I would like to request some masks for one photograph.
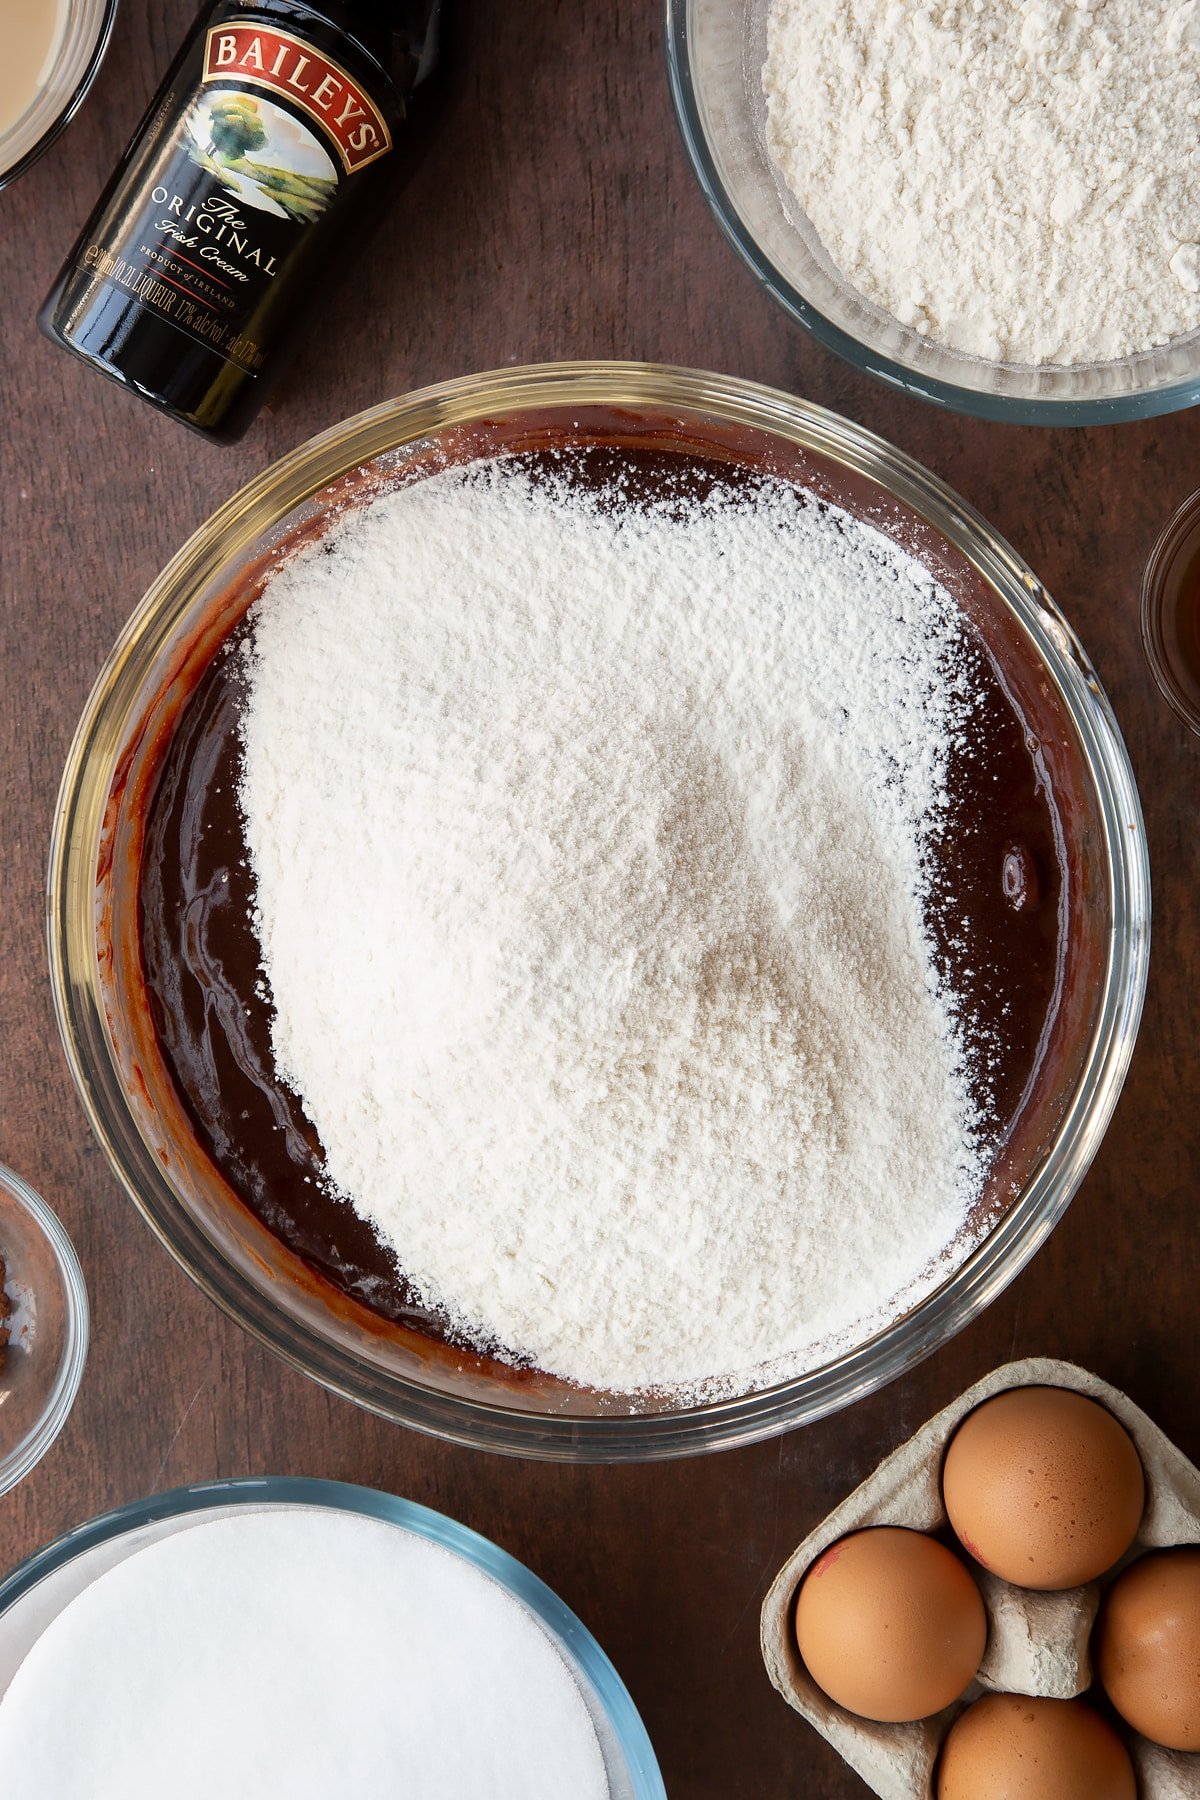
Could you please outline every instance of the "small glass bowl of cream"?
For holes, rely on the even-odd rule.
[[[0,1496],[10,1490],[30,1472],[54,1442],[71,1411],[81,1380],[89,1343],[89,1313],[86,1286],[76,1253],[61,1223],[42,1198],[12,1171],[0,1165],[0,1260],[2,1264],[0,1334],[8,1340],[0,1346]]]
[[[8,185],[29,168],[55,140],[81,105],[104,58],[117,10],[117,0],[0,0],[0,36],[4,53],[0,61],[0,189]]]

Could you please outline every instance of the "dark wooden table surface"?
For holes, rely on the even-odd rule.
[[[1200,852],[1195,815],[1200,746],[1162,705],[1140,652],[1136,598],[1142,563],[1166,515],[1200,480],[1196,415],[1080,432],[1006,427],[950,416],[856,376],[787,321],[725,247],[691,176],[669,106],[657,0],[457,0],[455,99],[435,148],[308,346],[280,400],[236,449],[213,448],[128,397],[38,337],[34,312],[189,21],[193,0],[123,0],[110,55],[83,113],[40,165],[0,200],[0,1153],[54,1205],[75,1239],[91,1291],[94,1339],[80,1399],[58,1443],[26,1483],[0,1502],[0,1569],[101,1509],[184,1482],[245,1473],[292,1472],[363,1482],[435,1506],[491,1536],[555,1587],[613,1656],[647,1722],[672,1800],[776,1800],[860,1795],[861,1784],[771,1690],[757,1656],[757,1615],[764,1587],[790,1547],[899,1440],[970,1381],[1015,1354],[1067,1355],[1126,1389],[1194,1459],[1200,1459],[1200,1277],[1195,1204],[1200,1148]],[[913,1374],[848,1413],[756,1448],[668,1466],[576,1469],[492,1457],[445,1446],[367,1416],[282,1367],[205,1301],[151,1239],[90,1138],[55,1035],[43,937],[44,866],[58,779],[79,710],[118,629],[162,563],[222,499],[281,454],[348,413],[415,386],[492,366],[577,356],[643,358],[711,368],[775,384],[846,413],[915,455],[959,488],[1024,553],[1070,616],[1097,665],[1124,729],[1145,802],[1155,890],[1153,966],[1138,1048],[1118,1111],[1086,1183],[1049,1245],[984,1317]]]

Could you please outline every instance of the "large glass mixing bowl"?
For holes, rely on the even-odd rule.
[[[820,341],[868,374],[940,405],[981,417],[1020,423],[1079,425],[1135,419],[1190,407],[1200,400],[1200,331],[1144,354],[1104,363],[1037,367],[997,363],[934,344],[857,293],[835,270],[809,220],[775,171],[766,147],[766,104],[762,88],[770,0],[664,0],[667,64],[675,110],[694,170],[724,234],[773,298]]]
[[[555,1459],[588,1461],[665,1457],[754,1440],[840,1408],[893,1378],[946,1340],[993,1299],[1036,1251],[1067,1207],[1096,1151],[1128,1067],[1144,992],[1149,938],[1149,879],[1140,807],[1130,766],[1110,709],[1084,653],[1035,576],[965,503],[927,472],[857,426],[778,392],[720,376],[635,364],[568,364],[498,372],[446,383],[364,413],[314,439],[251,483],[196,533],[154,583],[121,636],[90,697],[67,762],[53,834],[48,897],[50,952],[58,1019],[71,1068],[90,1121],[119,1179],[164,1245],[212,1299],[285,1359],[332,1389],[388,1417],[463,1443]],[[264,566],[299,535],[311,535],[370,480],[513,449],[583,442],[660,446],[736,460],[753,454],[914,547],[970,611],[1061,778],[1060,806],[1074,892],[1063,991],[1040,1094],[1003,1150],[1003,1198],[987,1236],[935,1292],[877,1336],[798,1378],[737,1398],[692,1405],[595,1393],[461,1352],[383,1320],[327,1286],[264,1229],[205,1157],[176,1093],[151,1023],[140,959],[138,877],[145,806],[171,732],[196,680],[245,611]]]

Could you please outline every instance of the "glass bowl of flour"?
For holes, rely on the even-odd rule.
[[[382,1492],[308,1478],[246,1478],[195,1485],[121,1507],[71,1531],[12,1571],[0,1586],[0,1739],[6,1764],[47,1800],[86,1791],[95,1800],[148,1800],[169,1790],[179,1800],[198,1800],[218,1787],[233,1800],[392,1790],[397,1768],[429,1800],[484,1791],[500,1800],[664,1800],[665,1791],[646,1730],[618,1673],[581,1621],[532,1572],[488,1540],[437,1512]],[[255,1670],[248,1704],[245,1669]]]
[[[1149,416],[1192,406],[1200,396],[1200,234],[1192,198],[1200,172],[1193,93],[1200,66],[1200,17],[1188,0],[1146,7],[1133,0],[1098,7],[948,3],[933,9],[893,5],[890,0],[665,0],[667,59],[676,114],[698,179],[725,235],[774,299],[826,346],[886,383],[975,416],[1026,423],[1083,425]]]
[[[850,1404],[944,1342],[1011,1281],[1062,1215],[1097,1149],[1131,1055],[1146,977],[1150,894],[1140,807],[1121,738],[1086,656],[1028,567],[940,482],[865,431],[790,397],[724,377],[634,364],[566,364],[466,378],[381,406],[312,441],[234,497],[180,552],[133,615],[86,707],[64,777],[51,852],[49,924],[57,1014],[77,1088],[116,1175],[168,1250],[215,1301],[294,1366],[375,1412],[463,1443],[569,1461],[662,1457],[752,1440]]]

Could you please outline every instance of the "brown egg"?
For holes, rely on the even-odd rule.
[[[1115,1708],[1134,1729],[1166,1747],[1183,1751],[1200,1751],[1200,1548],[1190,1547],[1148,1554],[1126,1569],[1107,1592],[1098,1627],[1097,1673]]]
[[[953,1529],[970,1554],[986,1568],[1010,1583],[1034,1589],[1061,1589],[1091,1581],[1111,1567],[1126,1552],[1139,1526],[1145,1501],[1144,1479],[1137,1452],[1127,1432],[1105,1408],[1073,1390],[1051,1387],[1026,1387],[1002,1391],[966,1417],[951,1441],[943,1469],[943,1494]]]
[[[1082,1701],[1045,1699],[998,1693],[981,1698],[958,1717],[945,1740],[936,1773],[936,1800],[1137,1800],[1136,1780],[1130,1757],[1114,1730]]]
[[[889,1722],[911,1721],[935,1713],[958,1697],[976,1672],[985,1648],[987,1624],[982,1598],[970,1574],[954,1554],[932,1538],[906,1528],[878,1527],[851,1534],[835,1543],[812,1565],[802,1582],[796,1602],[795,1625],[799,1653],[814,1681],[835,1703],[867,1719]]]

